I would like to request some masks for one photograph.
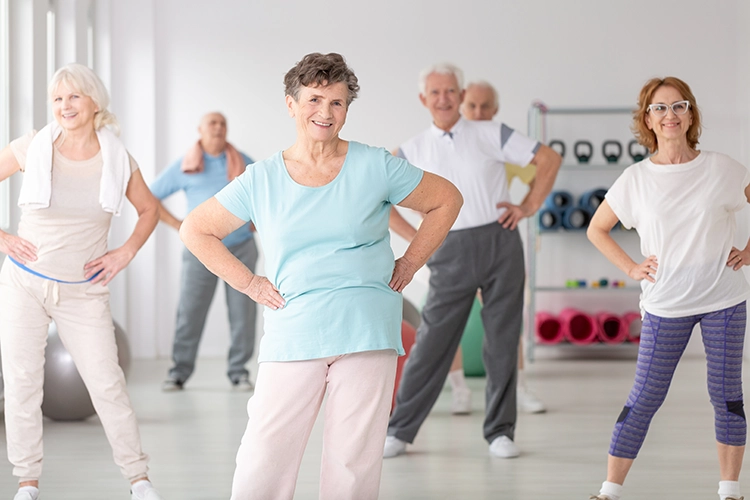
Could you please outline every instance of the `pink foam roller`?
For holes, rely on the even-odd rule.
[[[548,344],[546,345],[556,344],[562,341],[564,338],[560,321],[557,317],[547,312],[540,312],[535,315],[536,337],[538,344]]]
[[[601,312],[596,315],[598,330],[598,337],[603,343],[614,344],[625,342],[629,334],[625,328],[621,317],[609,312]]]
[[[639,343],[642,325],[642,319],[639,312],[629,312],[624,314],[622,318],[623,324],[623,328],[627,335],[627,340],[634,343]]]
[[[562,326],[562,330],[564,338],[573,344],[580,345],[587,345],[596,342],[598,338],[598,329],[595,320],[589,315],[579,310],[571,308],[566,308],[561,311],[559,317]]]

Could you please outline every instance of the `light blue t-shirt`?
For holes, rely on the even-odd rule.
[[[151,185],[150,190],[157,199],[162,200],[179,191],[185,192],[189,212],[202,203],[213,196],[228,184],[226,161],[226,154],[222,153],[217,156],[212,156],[204,152],[204,171],[199,173],[186,173],[181,170],[182,157],[176,161],[163,171]],[[222,241],[228,247],[233,247],[253,237],[249,223],[225,237]],[[253,163],[253,159],[240,152],[246,165]]]
[[[245,172],[216,195],[217,200],[230,212],[241,219],[253,221],[263,242],[266,276],[279,290],[286,301],[285,307],[276,311],[264,307],[265,333],[260,342],[259,361],[290,361],[312,359],[373,350],[393,349],[403,355],[401,336],[402,296],[388,287],[395,264],[388,229],[390,208],[408,196],[422,180],[423,172],[406,161],[393,156],[385,150],[350,141],[346,158],[336,178],[322,187],[309,187],[298,184],[289,175],[280,152],[265,160],[249,166]]]

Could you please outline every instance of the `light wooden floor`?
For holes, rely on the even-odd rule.
[[[624,403],[634,372],[634,360],[539,360],[528,369],[531,388],[550,406],[548,414],[519,416],[516,439],[523,453],[519,459],[490,459],[481,432],[484,379],[470,379],[476,412],[469,416],[452,416],[448,411],[450,392],[445,390],[407,455],[384,461],[381,499],[408,500],[428,499],[581,500],[596,492],[604,478],[610,430]],[[246,394],[232,392],[224,376],[224,363],[219,360],[200,360],[198,370],[184,392],[163,394],[159,386],[168,366],[167,361],[135,361],[132,367],[128,386],[140,423],[144,448],[151,456],[151,478],[167,500],[228,500],[236,450],[246,422]],[[712,412],[705,387],[705,365],[701,359],[683,359],[666,403],[653,422],[652,430],[626,484],[626,499],[664,499],[701,500],[717,498],[718,469],[713,434]],[[94,499],[129,499],[127,484],[120,476],[96,416],[80,423],[62,423],[45,420],[45,459],[41,500]],[[317,480],[322,428],[318,421],[303,461],[295,499],[317,499]],[[0,499],[10,499],[16,487],[7,459],[0,463]]]

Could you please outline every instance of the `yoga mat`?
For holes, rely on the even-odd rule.
[[[396,374],[392,399],[392,404],[391,413],[396,406],[396,394],[398,389],[404,366],[409,356],[411,350],[415,342],[416,336],[416,331],[414,327],[404,320],[401,327],[402,342],[406,355],[398,357],[397,362]]]
[[[563,212],[562,225],[565,229],[572,230],[582,230],[586,228],[590,221],[592,214],[589,209],[582,207],[569,207]]]
[[[598,188],[583,193],[580,198],[579,202],[579,206],[584,207],[590,210],[592,214],[595,212],[599,205],[604,201],[607,190],[602,188]]]
[[[573,205],[573,196],[569,192],[565,191],[552,191],[545,200],[544,207],[555,210],[563,210]]]
[[[555,209],[544,208],[539,211],[539,226],[540,230],[546,231],[550,231],[559,229],[562,225],[562,214],[559,210]]]
[[[623,322],[621,317],[609,312],[601,312],[596,315],[596,319],[598,328],[598,337],[603,343],[612,344],[616,344],[624,342],[627,337],[627,331],[624,327]]]
[[[641,313],[633,311],[632,312],[628,312],[623,315],[623,328],[627,335],[627,340],[634,343],[639,343],[642,325]]]
[[[587,345],[597,341],[597,336],[598,330],[594,320],[591,316],[579,310],[571,308],[565,308],[560,312],[559,317],[561,323],[564,338],[573,344],[580,345]]]
[[[550,313],[542,311],[535,314],[536,339],[538,344],[552,345],[561,342],[564,338],[560,321],[557,317]]]

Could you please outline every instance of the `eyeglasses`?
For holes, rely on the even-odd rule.
[[[667,115],[669,109],[671,108],[675,115],[683,115],[687,113],[690,107],[690,102],[687,100],[673,102],[671,105],[659,103],[653,104],[648,105],[648,109],[654,116],[658,117],[662,117]]]

